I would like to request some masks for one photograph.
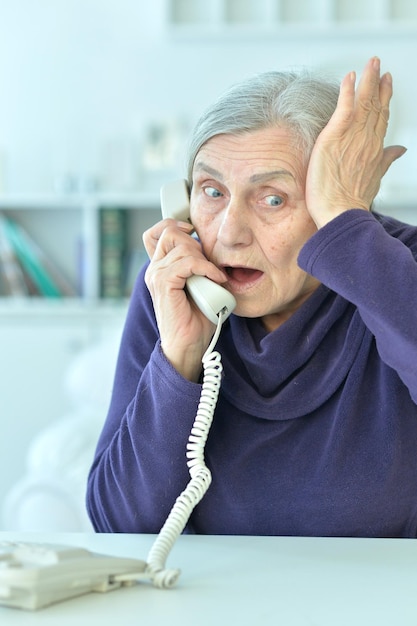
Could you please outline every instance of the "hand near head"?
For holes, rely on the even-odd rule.
[[[306,201],[307,207],[318,228],[348,209],[357,208],[369,210],[372,202],[378,192],[382,178],[394,160],[403,155],[406,149],[401,146],[392,146],[384,148],[384,139],[387,130],[389,115],[389,105],[392,95],[392,79],[389,73],[380,76],[380,61],[375,57],[368,61],[356,90],[355,89],[355,73],[351,72],[342,80],[337,107],[329,122],[320,134],[313,149],[308,166],[306,182]]]

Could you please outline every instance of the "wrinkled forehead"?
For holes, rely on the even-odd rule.
[[[254,182],[258,182],[266,172],[281,172],[293,177],[297,181],[304,180],[306,171],[307,162],[304,149],[293,135],[286,127],[275,127],[237,134],[220,134],[212,137],[203,144],[197,153],[191,172],[193,180],[202,173],[213,175],[216,179],[221,181],[223,177],[228,177],[234,173],[246,171],[247,179],[251,178]]]

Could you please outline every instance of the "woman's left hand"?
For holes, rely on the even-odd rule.
[[[382,178],[392,163],[407,150],[401,146],[391,146],[384,149],[384,138],[388,127],[389,105],[392,95],[392,79],[389,72],[380,77],[380,60],[375,57],[368,61],[356,90],[355,85],[356,76],[354,72],[349,73],[342,81],[337,106],[330,120],[319,136],[313,149],[308,166],[306,181],[306,206],[319,229],[333,218],[349,209],[358,208],[369,210],[372,202],[378,192]]]

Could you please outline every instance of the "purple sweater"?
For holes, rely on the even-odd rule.
[[[217,347],[222,356],[224,375],[205,457],[214,478],[208,492],[194,511],[185,531],[210,534],[396,537],[417,537],[417,228],[354,208],[333,220],[306,243],[299,256],[299,265],[323,284],[279,329],[266,334],[260,321],[232,316],[223,327]],[[157,533],[189,478],[184,450],[200,397],[201,386],[183,379],[162,355],[152,304],[141,272],[131,299],[117,365],[113,395],[88,481],[87,507],[96,531]]]

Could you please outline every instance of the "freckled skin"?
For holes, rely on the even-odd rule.
[[[263,273],[257,281],[240,284],[230,279],[225,285],[237,298],[236,314],[249,317],[261,317],[268,331],[276,328],[291,315],[320,284],[297,266],[297,257],[301,248],[317,229],[307,209],[304,196],[306,168],[301,155],[293,146],[288,129],[274,127],[236,136],[220,135],[209,140],[200,150],[195,163],[191,199],[191,218],[201,240],[205,255],[217,266],[239,266],[258,270]]]

